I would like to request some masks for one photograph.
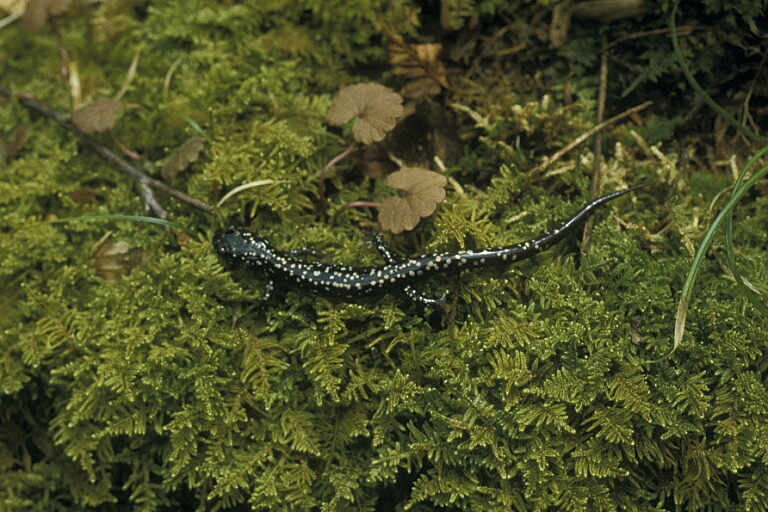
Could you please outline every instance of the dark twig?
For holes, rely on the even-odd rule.
[[[188,195],[170,186],[163,182],[150,177],[124,160],[104,146],[91,136],[85,133],[71,123],[65,115],[42,104],[29,95],[18,95],[18,100],[23,106],[57,122],[66,129],[72,132],[108,161],[114,165],[122,172],[132,177],[136,183],[139,193],[149,210],[158,217],[164,219],[168,219],[168,213],[159,203],[154,196],[153,189],[161,191],[207,213],[212,213],[215,207]],[[0,86],[0,95],[13,99],[13,92]]]
[[[590,137],[611,125],[623,119],[652,105],[654,101],[646,101],[619,114],[595,126],[575,139],[570,143],[561,149],[544,161],[532,171],[532,174],[537,174],[543,172],[552,164]]]
[[[608,59],[607,38],[604,32],[601,36],[602,47],[601,56],[600,79],[597,114],[597,120],[598,124],[602,123],[604,119],[607,96],[608,66]],[[591,201],[597,198],[599,194],[601,183],[602,143],[603,141],[602,132],[598,132],[595,136],[593,153],[594,155],[594,165],[591,183],[590,194],[589,200]],[[595,217],[591,216],[585,223],[583,230],[581,250],[582,254],[588,254],[595,221]]]
[[[615,46],[626,41],[632,40],[640,38],[649,37],[660,35],[669,36],[671,37],[671,30],[667,27],[664,28],[632,33],[616,39],[606,45],[606,49],[610,49]],[[687,25],[678,27],[678,35],[683,36],[689,35],[695,30],[702,30],[703,28],[699,27],[699,28],[689,25]]]

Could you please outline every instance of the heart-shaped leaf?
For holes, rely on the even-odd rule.
[[[438,203],[444,200],[446,196],[445,187],[447,183],[447,179],[439,173],[419,168],[410,168],[406,167],[390,175],[387,181],[388,185],[405,191],[404,197],[391,197],[385,200],[379,211],[379,220],[383,230],[399,233],[414,229],[421,219],[432,214]]]
[[[358,118],[352,130],[355,140],[364,144],[369,144],[383,140],[388,132],[395,128],[396,118],[403,114],[402,97],[391,89],[382,85],[373,83],[364,83],[343,88],[337,93],[327,114],[327,121],[333,125],[342,125],[356,117]]]
[[[106,131],[112,128],[115,124],[123,108],[123,104],[120,100],[114,99],[98,99],[74,111],[71,118],[72,123],[79,129],[88,134],[98,133]]]
[[[129,274],[135,267],[146,263],[149,259],[143,249],[137,248],[131,248],[127,242],[123,241],[112,242],[107,240],[108,237],[105,237],[96,244],[93,251],[94,263],[96,274],[108,281],[115,281],[124,276]]]
[[[195,136],[185,141],[177,151],[173,153],[164,166],[161,171],[162,176],[167,179],[174,178],[191,164],[197,160],[204,147],[205,139],[199,136]]]

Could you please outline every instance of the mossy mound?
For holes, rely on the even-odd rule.
[[[442,25],[435,2],[246,0],[242,2],[121,0],[96,4],[76,2],[40,34],[29,34],[19,23],[0,29],[0,84],[64,112],[96,98],[114,97],[124,84],[127,108],[113,130],[114,140],[142,155],[136,166],[155,177],[173,150],[199,131],[207,141],[202,157],[168,183],[212,205],[239,184],[267,181],[228,200],[212,217],[158,193],[173,220],[192,230],[197,237],[138,222],[110,221],[50,223],[54,220],[109,214],[142,215],[145,205],[131,182],[66,130],[11,100],[0,105],[0,133],[9,148],[20,125],[31,124],[28,140],[0,166],[0,505],[2,510],[447,510],[488,511],[531,510],[768,510],[768,324],[739,293],[716,248],[702,268],[683,343],[670,357],[653,363],[671,350],[677,299],[694,252],[731,181],[730,168],[712,169],[727,150],[745,160],[751,153],[742,141],[708,129],[682,135],[674,130],[706,114],[696,111],[687,119],[679,97],[694,98],[681,84],[664,32],[637,43],[648,69],[628,77],[626,67],[609,92],[619,105],[645,94],[663,98],[660,85],[672,84],[667,100],[642,128],[621,124],[605,133],[605,192],[650,179],[654,184],[599,211],[588,254],[581,255],[576,237],[506,271],[488,270],[427,282],[423,293],[448,295],[446,314],[421,312],[399,296],[351,304],[288,291],[269,305],[260,304],[263,280],[222,266],[210,245],[214,233],[227,224],[250,225],[287,251],[307,246],[325,251],[338,263],[362,265],[381,262],[364,238],[376,222],[367,211],[349,210],[333,223],[322,213],[317,181],[322,167],[348,144],[349,130],[328,127],[324,115],[341,85],[373,80],[398,87],[404,83],[387,62],[386,33],[444,41],[451,89],[422,102],[424,130],[437,130],[436,119],[451,119],[455,160],[445,163],[449,197],[414,232],[392,239],[397,250],[411,254],[512,244],[544,232],[586,204],[594,154],[583,146],[539,173],[530,170],[593,125],[600,35],[591,24],[575,22],[561,51],[549,49],[539,29],[551,2],[444,1]],[[768,201],[756,193],[738,211],[735,242],[742,272],[761,293],[768,278],[765,223]],[[326,187],[332,213],[351,200],[381,201],[391,190],[357,171],[376,158],[360,154],[355,164],[340,165]],[[702,24],[722,15],[728,40],[754,45],[749,29],[765,18],[766,1],[736,3],[723,10],[710,1],[695,13]],[[737,50],[724,44],[694,56],[695,44],[710,41],[711,32],[693,30],[684,51],[713,87],[725,83],[711,66],[728,61]],[[390,142],[390,153],[421,154],[436,132],[410,132]],[[648,31],[664,28],[666,1],[649,10]],[[615,40],[640,23],[631,18],[604,27]],[[741,73],[758,70],[752,54],[732,68]],[[750,88],[747,80],[728,89],[742,93]],[[120,151],[106,133],[100,142]],[[751,94],[765,97],[758,80]],[[759,101],[751,114],[762,120]]]

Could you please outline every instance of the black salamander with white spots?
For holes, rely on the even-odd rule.
[[[288,252],[278,250],[266,239],[243,228],[230,227],[214,236],[214,247],[222,258],[233,265],[246,267],[266,277],[268,281],[265,299],[269,297],[276,284],[287,285],[321,295],[350,299],[380,295],[391,292],[403,292],[414,301],[424,306],[435,309],[444,309],[444,297],[440,299],[428,298],[416,292],[412,285],[428,277],[461,269],[503,266],[529,258],[557,243],[573,232],[577,226],[603,204],[646,185],[642,184],[600,198],[590,203],[555,230],[528,241],[513,245],[474,251],[447,252],[404,259],[391,252],[385,244],[381,235],[377,235],[374,241],[379,252],[386,261],[385,265],[366,267],[356,267],[337,265],[304,260],[302,256],[317,254],[316,250],[304,249]]]

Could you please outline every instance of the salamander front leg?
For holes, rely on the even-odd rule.
[[[380,233],[376,233],[373,238],[373,243],[381,256],[388,263],[394,263],[401,260],[401,258],[397,254],[390,250],[386,243],[382,234]]]

